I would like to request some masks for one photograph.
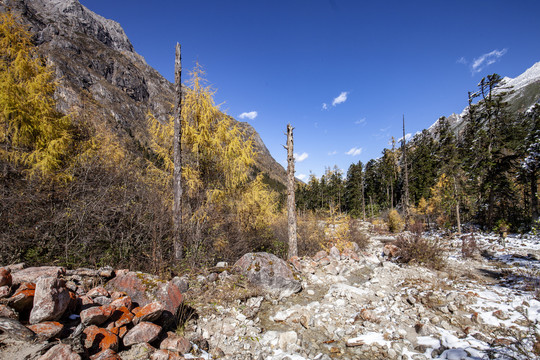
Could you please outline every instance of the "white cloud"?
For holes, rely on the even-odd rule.
[[[296,161],[297,162],[301,162],[308,158],[308,153],[304,152],[301,154],[294,153],[294,157]]]
[[[328,109],[328,105],[325,103],[323,103],[322,106],[322,110],[327,110]]]
[[[455,62],[466,65],[467,64],[467,60],[463,57],[461,57]]]
[[[332,101],[332,106],[334,106],[334,107],[339,104],[344,103],[347,99],[348,92],[341,92],[341,93],[338,97],[334,98],[333,103]]]
[[[307,177],[307,175],[305,174],[298,174],[296,177],[301,180],[304,181]]]
[[[333,151],[328,153],[329,156],[332,156],[337,154],[338,153],[337,150],[335,150]]]
[[[362,118],[360,119],[355,121],[355,124],[358,125],[365,125],[366,121],[366,118]]]
[[[494,63],[501,57],[506,54],[507,50],[506,48],[501,50],[494,50],[488,53],[484,54],[479,57],[474,59],[471,65],[471,70],[472,74],[480,72],[488,66]]]
[[[246,118],[251,120],[255,119],[258,115],[257,111],[252,111],[250,112],[245,112],[239,115],[239,118],[242,119],[246,119]]]
[[[352,147],[347,153],[346,151],[346,155],[357,156],[361,154],[363,149],[361,148]]]

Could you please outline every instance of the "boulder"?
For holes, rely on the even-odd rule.
[[[110,321],[114,322],[114,326],[119,327],[126,325],[127,325],[133,321],[134,315],[135,314],[131,313],[127,307],[118,307],[120,308],[115,308],[115,310],[112,315]]]
[[[106,284],[106,288],[109,292],[116,291],[124,292],[130,297],[132,301],[142,307],[155,301],[159,302],[164,306],[164,310],[169,312],[174,315],[184,299],[177,282],[171,281],[169,282],[162,280],[155,276],[139,272],[128,272],[126,273],[121,273]]]
[[[6,285],[4,286],[0,286],[0,299],[6,298],[10,296],[11,292],[10,287]]]
[[[81,356],[74,352],[70,346],[66,344],[58,344],[49,349],[45,354],[38,358],[38,360],[81,360]]]
[[[294,274],[287,262],[272,254],[261,252],[258,253],[248,253],[241,257],[235,264],[233,269],[242,274],[253,284],[274,295],[278,295],[281,297],[285,297],[302,290],[301,282],[295,279]]]
[[[156,350],[154,347],[147,343],[139,343],[141,344],[136,344],[132,346],[127,350],[123,351],[120,355],[123,359],[125,359],[150,360],[151,356]]]
[[[161,327],[152,323],[143,321],[138,324],[133,328],[124,336],[123,340],[124,346],[129,346],[140,343],[147,343],[151,342],[156,339],[159,335],[162,329]]]
[[[168,350],[176,352],[182,354],[188,353],[191,349],[191,343],[185,338],[183,336],[177,335],[169,331],[166,338],[162,341],[160,345],[160,349],[164,350]]]
[[[109,293],[105,288],[101,287],[95,287],[87,292],[86,295],[87,296],[93,299],[97,297],[102,296],[109,297]]]
[[[62,267],[52,266],[45,266],[41,267],[32,267],[17,271],[12,270],[12,284],[20,284],[25,282],[36,283],[39,278],[44,277],[57,277],[62,276],[66,274],[66,269]]]
[[[123,296],[113,300],[110,304],[111,306],[119,308],[121,307],[125,307],[132,311],[133,307],[133,304],[131,298],[128,296]]]
[[[142,321],[154,322],[160,317],[164,310],[164,306],[158,302],[153,302],[146,305],[137,311],[133,320],[133,324],[137,324]]]
[[[97,353],[103,351],[107,349],[111,349],[116,352],[119,347],[119,339],[117,335],[106,329],[100,328],[94,325],[92,325],[84,329],[83,334],[84,347],[90,351],[90,353]]]
[[[182,360],[185,358],[184,357],[177,353],[172,351],[161,349],[163,350],[158,350],[153,353],[150,358],[152,360]]]
[[[90,357],[90,360],[122,360],[122,358],[113,350],[109,348],[109,349],[104,350]]]
[[[61,333],[65,326],[58,322],[42,322],[42,323],[31,325],[27,327],[36,334],[39,339],[44,340],[48,340],[53,338],[57,336]]]
[[[8,305],[18,312],[19,314],[23,314],[28,315],[32,308],[35,294],[36,287],[34,283],[23,283],[17,290],[8,300]]]
[[[31,330],[24,326],[18,321],[14,319],[0,317],[0,331],[6,334],[10,337],[19,340],[26,341],[30,341],[35,339],[35,334]]]
[[[384,255],[390,258],[396,257],[397,256],[399,252],[399,248],[396,246],[392,244],[386,244],[383,249],[383,251]]]
[[[0,304],[0,317],[11,318],[11,319],[18,320],[19,316],[17,312],[13,309],[10,307],[6,305]]]
[[[36,284],[35,296],[29,322],[33,324],[48,320],[52,321],[57,320],[61,317],[68,307],[70,302],[70,296],[65,284],[65,280],[52,277],[41,277]]]
[[[108,319],[110,315],[104,312],[102,307],[95,306],[84,310],[80,312],[80,317],[83,324],[87,326],[92,325],[100,325]]]
[[[0,268],[0,287],[4,286],[8,286],[8,287],[12,285],[12,279],[11,270],[10,270],[6,268]]]

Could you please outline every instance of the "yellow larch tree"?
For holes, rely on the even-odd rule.
[[[61,171],[72,144],[72,127],[70,118],[59,113],[56,109],[54,94],[56,85],[52,68],[46,65],[45,60],[37,54],[36,49],[31,40],[31,35],[18,20],[10,12],[0,13],[0,158],[11,163],[26,166],[27,174],[31,176],[38,175],[66,180],[70,177]]]
[[[264,183],[262,175],[251,177],[256,154],[252,141],[234,122],[231,118],[220,111],[213,98],[214,92],[211,87],[206,85],[202,68],[198,64],[190,75],[189,87],[183,89],[182,110],[182,139],[183,159],[182,176],[184,180],[185,208],[183,212],[185,228],[191,243],[185,253],[189,255],[213,247],[215,251],[225,250],[231,241],[224,236],[223,229],[234,223],[236,229],[246,233],[261,230],[268,226],[276,213],[277,197]],[[149,113],[150,146],[158,160],[149,164],[148,173],[163,173],[167,182],[172,183],[173,159],[173,116],[166,123],[162,123]],[[213,243],[203,243],[209,240]]]

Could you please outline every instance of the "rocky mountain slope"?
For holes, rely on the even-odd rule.
[[[504,77],[503,80],[502,85],[495,93],[508,92],[505,98],[505,101],[509,102],[510,110],[514,112],[521,112],[526,111],[535,104],[540,102],[540,62],[537,62],[523,73],[515,78]],[[464,117],[467,113],[467,107],[459,114],[454,113],[447,117],[450,124],[455,131],[459,131],[462,127]],[[438,119],[434,124],[429,127],[429,131],[434,131],[438,123]]]
[[[84,7],[76,0],[0,0],[0,11],[10,10],[20,15],[34,35],[40,52],[54,65],[59,84],[57,91],[57,105],[62,112],[73,114],[84,121],[98,121],[113,129],[136,148],[144,145],[146,138],[146,119],[149,111],[159,119],[166,119],[171,110],[174,97],[173,85],[146,63],[143,57],[138,55],[118,22],[106,19]],[[258,155],[257,167],[275,180],[285,183],[286,179],[285,170],[272,157],[257,133],[249,124],[240,123],[249,135],[253,137]]]

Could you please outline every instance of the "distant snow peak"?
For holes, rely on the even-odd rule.
[[[239,116],[240,119],[248,119],[253,120],[258,116],[258,112],[256,111],[252,111],[248,112],[244,112],[241,114]]]
[[[473,75],[484,70],[488,66],[494,63],[501,57],[507,53],[507,49],[505,48],[501,50],[494,50],[488,53],[484,54],[479,57],[474,59],[471,65],[471,71]]]

